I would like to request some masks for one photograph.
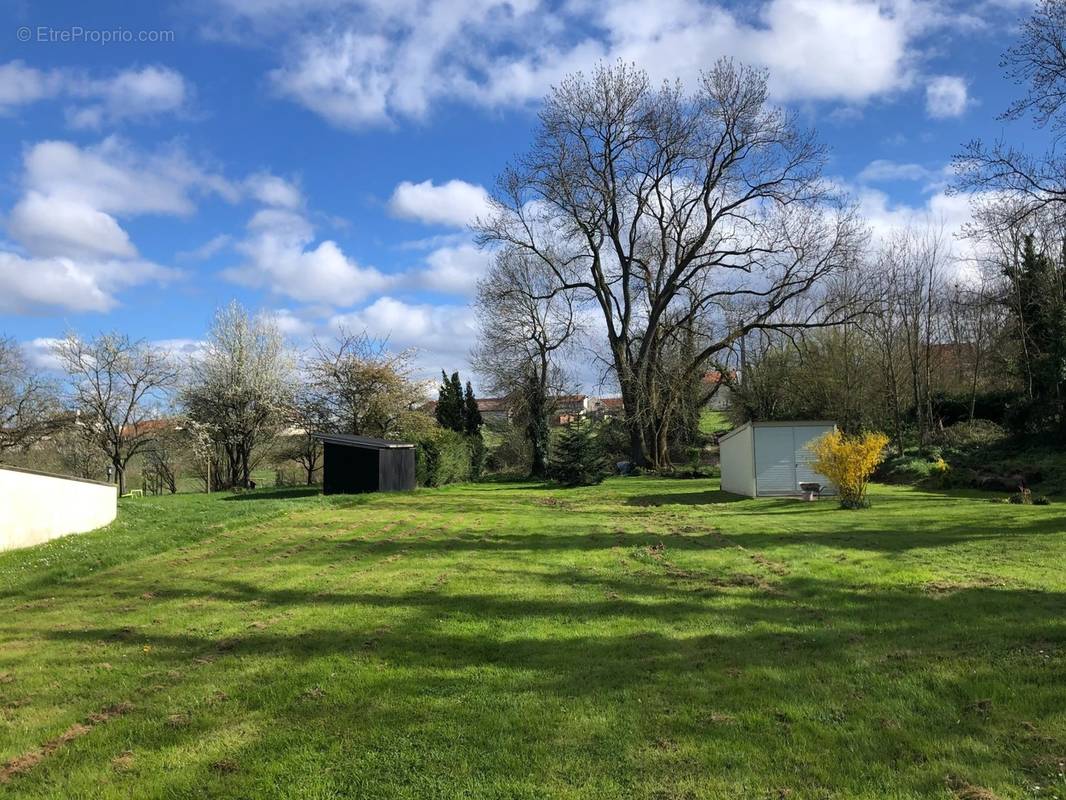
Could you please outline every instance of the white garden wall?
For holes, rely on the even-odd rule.
[[[0,465],[0,551],[37,544],[68,534],[86,532],[106,525],[115,519],[117,512],[117,489],[111,484],[59,476]]]

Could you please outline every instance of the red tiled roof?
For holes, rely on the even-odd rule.
[[[170,419],[149,419],[140,421],[139,423],[123,426],[122,433],[125,436],[137,436],[169,430],[178,430],[179,424],[176,420]]]
[[[707,384],[718,384],[723,382],[723,380],[734,380],[736,376],[735,371],[729,371],[723,377],[723,373],[717,370],[706,371],[702,378],[702,383]]]
[[[477,401],[479,411],[484,412],[490,412],[507,411],[509,404],[508,398],[478,398]],[[437,402],[431,400],[424,403],[421,407],[422,410],[428,413],[436,412]]]

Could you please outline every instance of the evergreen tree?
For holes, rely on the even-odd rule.
[[[1020,263],[1008,272],[1013,284],[1012,310],[1018,339],[1023,345],[1019,372],[1026,389],[1026,401],[1017,420],[1019,427],[1066,434],[1066,294],[1064,269],[1045,253],[1038,252],[1030,235],[1026,239]]]
[[[464,426],[463,422],[464,418],[464,400],[463,387],[457,370],[451,374],[449,381],[450,385],[450,394],[453,399],[454,405],[455,425],[451,428],[463,434]]]
[[[550,470],[550,477],[564,486],[579,486],[599,484],[607,474],[606,463],[596,436],[591,426],[586,422],[575,422],[567,426],[554,449]]]
[[[548,469],[549,445],[548,402],[544,387],[536,370],[531,368],[524,386],[524,400],[526,419],[526,437],[530,443],[532,452],[531,475],[537,478],[547,477]]]
[[[442,383],[439,390],[436,411],[436,418],[439,425],[443,428],[459,432],[463,432],[463,398],[461,386],[457,371],[449,379],[442,369]]]
[[[472,436],[480,436],[480,431],[483,421],[471,384],[468,380],[466,383],[463,407],[463,426],[466,434]]]

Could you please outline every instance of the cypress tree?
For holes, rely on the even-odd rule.
[[[450,394],[453,404],[453,409],[452,413],[454,421],[450,428],[461,433],[464,431],[463,388],[460,379],[458,371],[454,371],[449,379],[450,387]]]
[[[537,371],[530,369],[524,389],[526,413],[526,436],[530,444],[532,452],[531,475],[537,478],[547,477],[548,467],[549,445],[550,440],[547,407],[547,398]]]
[[[466,434],[472,436],[480,436],[480,431],[483,421],[471,384],[468,380],[466,383],[463,407],[463,426]]]
[[[450,380],[442,369],[442,383],[439,390],[436,411],[436,418],[439,425],[443,428],[459,432],[463,432],[463,398],[457,372],[453,374]]]

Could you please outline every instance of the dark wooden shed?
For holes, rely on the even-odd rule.
[[[323,442],[324,451],[323,472],[323,494],[346,494],[383,491],[401,491],[415,489],[415,450],[413,444],[345,434],[315,434],[315,438]]]

